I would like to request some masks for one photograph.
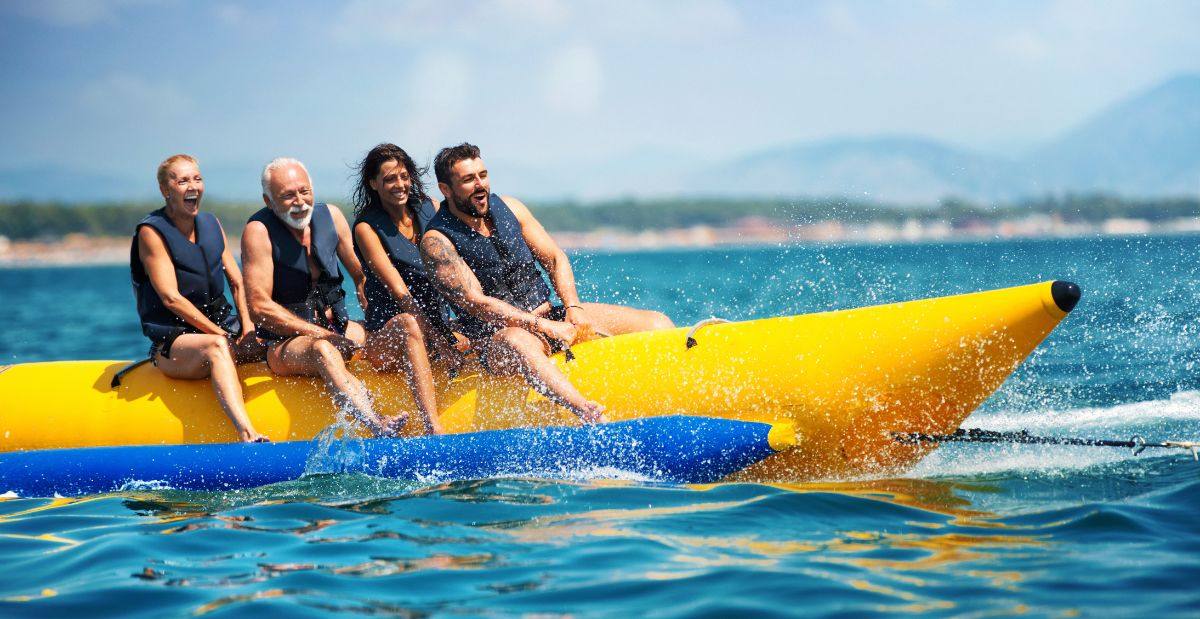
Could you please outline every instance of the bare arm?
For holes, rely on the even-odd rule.
[[[259,222],[253,221],[247,224],[242,236],[242,253],[244,272],[245,293],[248,309],[255,325],[281,335],[307,335],[320,338],[335,336],[332,332],[303,320],[272,299],[273,283],[273,263],[271,242],[266,227]]]
[[[495,325],[519,327],[534,332],[543,332],[541,323],[546,321],[529,312],[525,312],[501,300],[485,294],[477,278],[463,260],[451,242],[440,232],[431,229],[425,233],[420,244],[421,255],[433,281],[443,295],[453,303],[476,318]]]
[[[342,263],[346,268],[354,284],[360,306],[365,312],[367,304],[365,293],[365,276],[362,266],[353,249],[353,242],[350,229],[346,219],[337,206],[330,204],[328,206],[338,237],[337,254]]]
[[[414,316],[423,332],[434,333],[431,322],[416,302],[403,279],[392,263],[378,235],[369,224],[363,222],[354,226],[354,239],[365,259],[365,268],[371,269],[387,288],[390,294],[397,302],[401,310]]]
[[[522,236],[538,261],[549,275],[552,285],[565,306],[576,306],[580,304],[572,268],[566,255],[524,204],[512,196],[502,196],[502,199],[520,223],[522,230]]]
[[[174,264],[162,239],[150,226],[141,226],[138,231],[139,254],[151,285],[162,301],[165,307],[202,333],[224,335],[225,331],[210,320],[192,303],[179,292]]]
[[[247,307],[242,275],[237,263],[229,247],[225,233],[222,225],[221,233],[226,246],[221,258],[225,273],[241,325],[241,332],[243,336],[255,330]]]

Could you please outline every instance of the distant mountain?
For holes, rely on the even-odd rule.
[[[1029,161],[1045,190],[1090,189],[1138,195],[1193,194],[1200,192],[1200,74],[1176,77],[1148,91],[1116,104],[1089,121],[1034,152]]]
[[[540,160],[492,158],[500,191],[540,200],[572,198],[590,201],[628,196],[649,197],[679,196],[845,197],[898,204],[928,204],[950,195],[985,202],[1003,202],[1053,192],[1111,192],[1133,196],[1200,195],[1200,75],[1180,76],[1112,105],[1088,121],[1019,158],[1009,159],[916,136],[870,136],[777,146],[719,163],[689,152],[644,149],[613,156],[546,156]],[[158,199],[151,169],[122,176],[48,166],[0,169],[0,201],[28,198],[74,202]],[[204,163],[209,198],[217,200],[258,202],[258,170],[261,164],[230,161]],[[310,167],[319,198],[337,202],[350,191],[349,170],[344,166]]]
[[[931,202],[950,195],[985,201],[1003,201],[1051,192],[1112,192],[1137,196],[1200,195],[1200,76],[1181,76],[1112,106],[1060,138],[1035,149],[1029,156],[1011,160],[972,151],[923,138],[903,137],[837,139],[772,148],[692,172],[684,186],[717,195],[822,196],[859,197],[894,203]]]
[[[1017,163],[925,139],[913,137],[885,137],[880,138],[839,139],[776,148],[749,155],[726,164],[709,167],[693,175],[689,188],[702,189],[705,193],[783,196],[843,196],[902,203],[929,203],[950,194],[990,199],[1010,199],[1024,194]]]

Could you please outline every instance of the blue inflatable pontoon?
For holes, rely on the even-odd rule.
[[[0,492],[12,491],[21,496],[74,496],[116,491],[147,484],[185,490],[227,490],[252,487],[297,479],[308,473],[353,473],[390,478],[443,481],[511,476],[558,478],[634,476],[647,480],[680,483],[705,483],[717,481],[795,443],[791,427],[725,419],[681,416],[647,418],[581,427],[537,427],[401,439],[358,439],[322,443],[317,440],[256,444],[218,444],[100,447],[0,453]]]

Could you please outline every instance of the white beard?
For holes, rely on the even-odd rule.
[[[298,220],[290,216],[293,214],[297,214],[305,210],[298,207],[290,209],[288,213],[280,215],[278,211],[272,209],[272,212],[276,214],[277,218],[287,225],[299,231],[303,231],[310,223],[313,215],[313,205],[306,205],[306,214],[303,219]]]

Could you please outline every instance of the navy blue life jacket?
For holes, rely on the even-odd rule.
[[[427,275],[417,246],[401,234],[390,216],[382,207],[367,208],[356,220],[355,224],[366,223],[377,235],[393,266],[398,272],[424,316],[429,319],[443,336],[450,337],[449,318],[449,306],[442,298]],[[378,330],[402,310],[382,280],[373,270],[356,242],[355,251],[364,268],[367,305],[364,327],[369,331]],[[417,238],[426,229],[436,214],[433,203],[426,198],[416,210],[414,225]]]
[[[240,324],[225,296],[225,276],[222,259],[225,248],[224,237],[218,220],[211,213],[199,212],[195,219],[196,243],[190,242],[166,215],[164,207],[150,213],[137,225],[136,231],[145,226],[153,228],[162,238],[174,266],[178,290],[181,295],[194,305],[211,321],[231,333],[238,333]],[[152,342],[158,344],[184,333],[201,332],[167,308],[152,284],[141,259],[137,235],[135,231],[130,250],[130,267],[132,284],[143,332]]]
[[[302,319],[340,333],[344,332],[349,319],[344,304],[345,292],[342,287],[343,278],[337,258],[338,235],[328,205],[316,202],[310,224],[310,249],[318,271],[315,286],[309,267],[308,254],[286,225],[266,206],[249,218],[249,222],[258,221],[266,227],[272,245],[273,273],[272,299]],[[278,341],[288,338],[258,327],[257,336],[266,341]],[[327,308],[332,310],[333,322],[328,321],[325,316]]]
[[[492,235],[488,237],[477,233],[452,213],[445,203],[430,223],[429,230],[436,230],[447,236],[469,268],[474,272],[485,294],[504,301],[524,311],[531,311],[550,300],[551,292],[538,268],[532,252],[522,235],[520,222],[500,197],[492,193],[489,198],[489,215],[492,225]],[[461,330],[469,337],[478,337],[492,333],[497,329],[468,314],[460,313],[459,318]]]

